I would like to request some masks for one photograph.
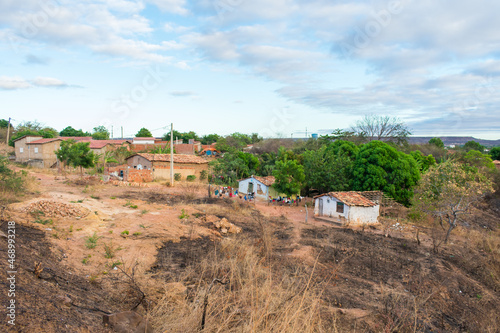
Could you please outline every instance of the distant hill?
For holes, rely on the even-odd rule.
[[[472,137],[460,137],[442,136],[444,137],[439,137],[443,142],[447,146],[454,145],[459,146],[464,144],[469,141],[475,141],[479,143],[484,146],[490,147],[495,146],[500,146],[500,140],[489,140],[479,139]],[[433,137],[410,137],[407,141],[411,144],[424,144],[428,142]]]

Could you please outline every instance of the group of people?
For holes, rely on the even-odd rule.
[[[278,198],[274,198],[270,196],[269,197],[269,203],[272,204],[276,204],[281,205],[286,204],[291,205],[296,204],[298,207],[298,204],[302,201],[302,197],[298,196],[294,199],[287,197],[283,197],[279,196]]]

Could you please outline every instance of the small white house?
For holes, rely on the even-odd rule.
[[[267,200],[270,196],[275,198],[279,195],[272,186],[275,181],[275,177],[271,176],[263,177],[255,176],[251,176],[251,177],[239,180],[239,187],[238,192],[242,194],[248,194],[255,193],[256,198],[266,199]]]
[[[362,195],[358,192],[354,192],[331,192],[320,195],[314,197],[315,203],[314,215],[320,217],[327,217],[354,224],[367,224],[376,223],[379,215],[380,206]]]

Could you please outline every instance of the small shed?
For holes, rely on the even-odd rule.
[[[353,224],[369,224],[376,223],[380,210],[380,205],[370,200],[358,192],[350,191],[348,192],[331,192],[319,195],[314,197],[315,205],[314,215],[318,217],[326,217]]]
[[[255,192],[255,197],[268,200],[269,196],[273,197],[277,197],[279,194],[272,187],[275,181],[275,177],[271,176],[264,177],[254,176],[252,175],[251,177],[239,180],[239,193],[244,194],[250,194]]]

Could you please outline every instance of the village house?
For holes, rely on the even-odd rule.
[[[324,217],[331,218],[339,222],[346,222],[352,224],[369,224],[376,223],[379,215],[380,205],[370,200],[359,192],[349,191],[351,192],[331,192],[319,195],[314,197],[315,203],[314,213],[315,217]]]
[[[252,175],[251,177],[239,180],[239,187],[238,192],[242,194],[250,194],[255,193],[255,197],[258,198],[268,200],[270,196],[272,198],[277,198],[280,196],[284,197],[285,195],[277,192],[272,186],[275,182],[275,177],[271,176],[261,177]],[[295,195],[290,199],[295,199],[297,195]]]
[[[133,181],[130,176],[134,172],[131,170],[150,170],[153,179],[163,178],[168,180],[170,177],[170,154],[157,154],[139,153],[127,158],[127,170],[122,171],[122,177],[128,181]],[[194,175],[199,179],[202,171],[208,171],[208,160],[198,156],[182,154],[174,154],[174,174],[177,173],[181,175],[181,179],[185,179],[188,175]]]
[[[78,142],[89,142],[90,149],[97,154],[102,154],[119,146],[128,146],[131,141],[123,140],[94,140],[90,137],[68,137],[46,138],[39,136],[24,136],[14,140],[15,150],[16,162],[29,164],[34,167],[43,168],[51,168],[57,166],[57,157],[55,152],[60,149],[61,142],[67,140],[74,140]]]

